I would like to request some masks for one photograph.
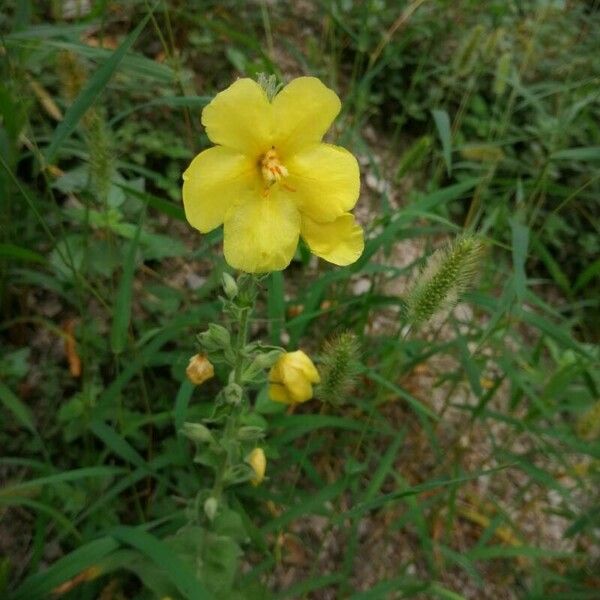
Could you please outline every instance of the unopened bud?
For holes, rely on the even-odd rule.
[[[208,326],[208,330],[203,332],[198,335],[198,339],[202,345],[207,351],[211,352],[219,350],[223,350],[230,347],[231,341],[229,331],[223,326],[212,323]]]
[[[208,443],[214,441],[213,435],[208,428],[203,425],[198,423],[193,423],[187,422],[183,424],[181,431],[187,438],[195,442]]]
[[[240,385],[236,383],[232,382],[225,387],[223,391],[226,402],[235,405],[240,404],[243,395],[243,391]]]
[[[222,277],[222,285],[226,296],[231,300],[232,300],[237,296],[238,292],[238,287],[236,282],[234,278],[230,274],[225,272]]]
[[[243,426],[238,429],[237,435],[238,439],[244,441],[248,441],[260,439],[264,437],[264,431],[262,428],[255,426]]]
[[[189,380],[195,385],[199,385],[203,383],[214,376],[214,368],[212,364],[205,355],[197,354],[190,358],[188,366],[186,369],[186,374]]]
[[[268,352],[259,354],[254,360],[253,363],[257,367],[261,369],[268,369],[272,367],[283,353],[281,350],[273,350]]]
[[[263,448],[254,448],[246,458],[246,460],[256,475],[250,480],[253,486],[258,486],[262,482],[265,476],[267,462]]]
[[[216,516],[218,509],[218,501],[216,498],[211,496],[211,497],[207,498],[204,504],[204,511],[207,517],[212,522]]]

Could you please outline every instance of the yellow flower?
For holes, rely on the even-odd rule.
[[[339,112],[341,105],[337,95],[314,77],[300,77],[289,83],[270,101],[262,86],[248,78],[239,79],[213,99],[203,110],[202,122],[210,139],[217,145],[197,155],[183,175],[183,199],[186,216],[192,226],[205,234],[224,223],[224,252],[227,262],[233,267],[249,273],[259,273],[285,269],[292,260],[300,235],[314,254],[337,265],[349,265],[358,259],[364,247],[363,233],[350,211],[358,200],[360,188],[359,169],[355,156],[343,148],[322,142],[322,138]]]
[[[266,469],[266,465],[267,463],[265,454],[262,448],[254,448],[246,458],[246,462],[250,465],[256,475],[250,480],[253,486],[257,486],[264,480]]]
[[[269,396],[272,400],[288,404],[302,403],[312,398],[313,394],[312,384],[320,383],[320,376],[315,366],[309,357],[302,350],[283,354],[271,369],[269,376]]]
[[[199,385],[203,383],[214,376],[214,368],[212,364],[205,355],[197,354],[190,358],[188,366],[186,369],[186,374],[189,380],[195,385]]]

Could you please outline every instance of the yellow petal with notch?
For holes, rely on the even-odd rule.
[[[228,212],[224,225],[224,252],[227,262],[233,267],[248,273],[262,273],[286,269],[292,259],[298,243],[300,227],[300,215],[294,203],[286,197],[278,194],[264,196],[259,193],[248,193],[241,202]]]
[[[301,235],[313,253],[327,261],[339,266],[345,266],[353,263],[360,258],[364,248],[364,237],[362,228],[356,222],[353,214],[347,213],[339,217],[334,221],[326,223],[319,223],[303,215],[302,220]]]
[[[273,127],[272,106],[261,86],[256,82],[247,78],[239,79],[225,90],[219,93],[215,97],[204,109],[202,113],[202,123],[206,129],[206,133],[213,143],[225,146],[248,155],[251,159],[256,159],[272,145]]]
[[[285,189],[295,202],[302,213],[319,222],[332,221],[353,208],[358,200],[360,189],[360,178],[358,162],[350,152],[340,147],[327,144],[316,144],[299,152],[285,163],[289,174],[285,181]]]
[[[341,103],[337,95],[316,78],[312,77],[301,77],[293,80],[280,91],[273,100],[274,143],[278,150],[284,158],[288,158],[301,149],[314,144],[320,142],[340,111]]]

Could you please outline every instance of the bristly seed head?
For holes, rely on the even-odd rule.
[[[406,298],[405,316],[409,323],[417,325],[433,318],[438,313],[449,310],[456,304],[460,296],[471,284],[475,276],[484,248],[483,243],[474,236],[462,236],[450,243],[446,247],[436,250],[428,259],[425,266],[420,272]]]

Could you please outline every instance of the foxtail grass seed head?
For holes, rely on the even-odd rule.
[[[255,475],[250,480],[253,486],[258,486],[264,480],[267,462],[263,448],[254,448],[246,458],[246,461],[253,470]]]
[[[480,48],[482,39],[485,32],[485,27],[480,24],[473,27],[456,53],[454,60],[454,70],[457,75],[465,75],[471,72],[473,66],[479,55]]]
[[[576,430],[578,434],[582,439],[591,441],[600,437],[600,399],[593,404],[591,408],[586,411],[578,420],[576,426]]]
[[[214,368],[212,364],[204,354],[196,354],[190,358],[188,366],[186,369],[186,374],[190,382],[197,386],[214,377]]]
[[[101,112],[95,109],[91,109],[85,115],[84,122],[86,129],[86,136],[89,153],[90,178],[93,191],[98,201],[103,203],[107,200],[113,177],[115,167],[114,150],[112,135],[104,117]]]
[[[512,65],[512,56],[510,52],[504,52],[498,61],[496,68],[493,86],[493,91],[496,96],[503,96],[506,89]]]
[[[86,72],[76,54],[70,51],[65,50],[58,53],[57,64],[58,62],[58,73],[60,80],[62,95],[68,103],[72,103],[78,95],[86,81]]]
[[[466,291],[471,284],[476,274],[484,249],[482,242],[473,236],[462,236],[449,243],[443,248],[436,250],[428,259],[425,266],[418,275],[406,298],[406,306],[405,313],[407,321],[412,324],[418,325],[430,320],[437,314],[450,310],[458,301],[460,295]]]
[[[340,405],[347,401],[349,394],[354,386],[359,372],[360,366],[359,358],[360,354],[360,348],[358,340],[355,334],[351,332],[345,332],[326,342],[321,359],[321,365],[322,383],[319,387],[318,394],[323,401],[336,405]]]

